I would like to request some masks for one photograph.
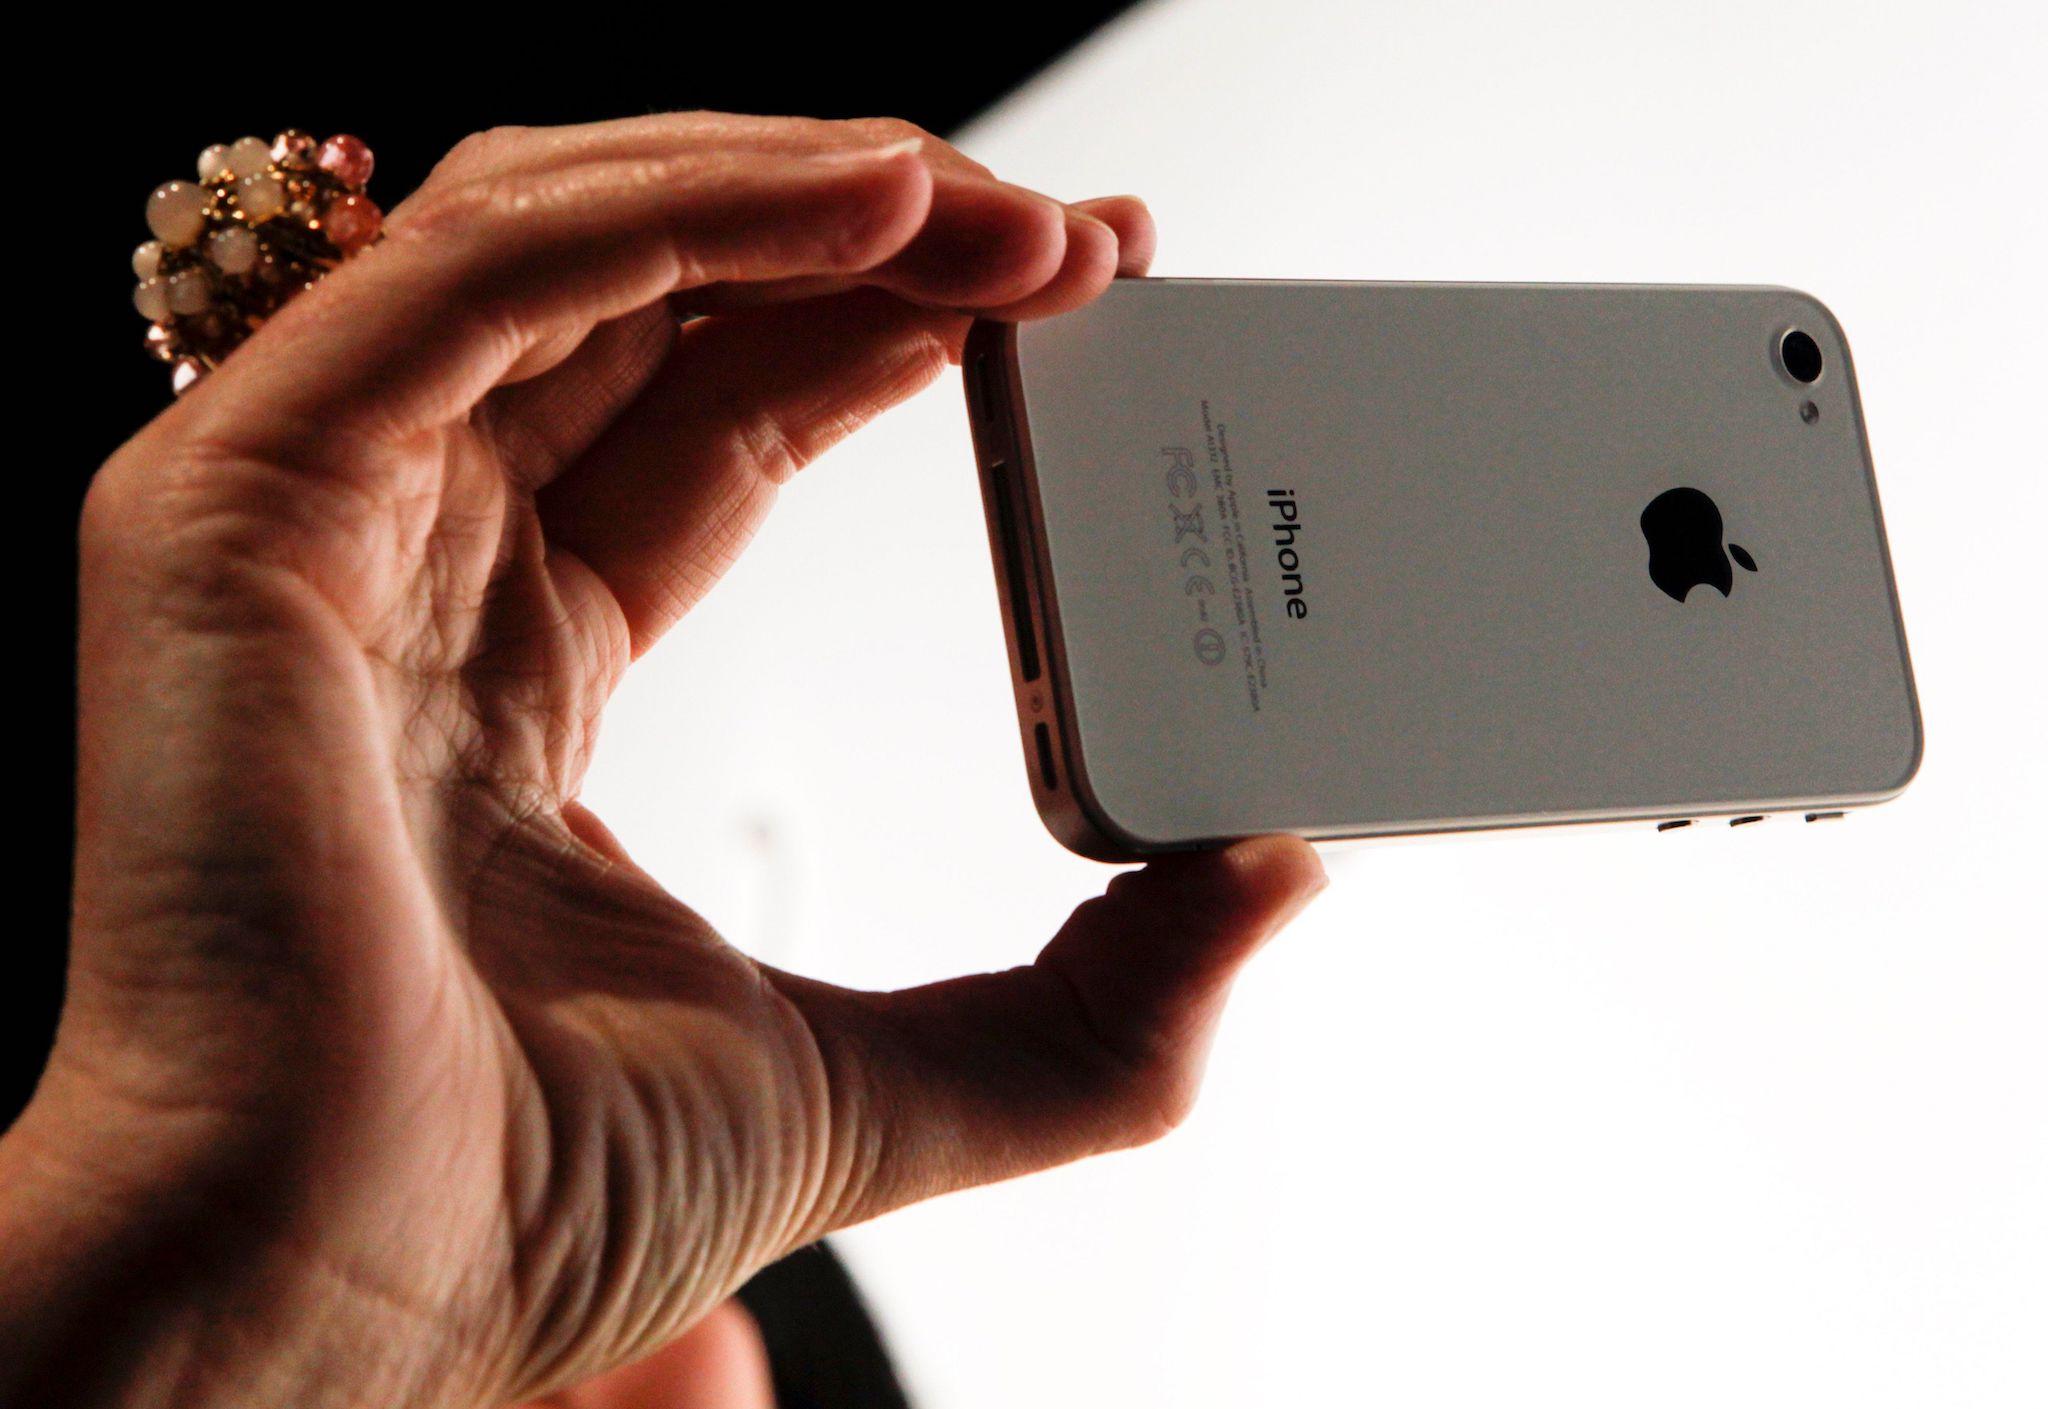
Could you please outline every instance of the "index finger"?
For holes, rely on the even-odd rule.
[[[462,186],[418,203],[379,246],[294,302],[251,340],[264,355],[232,357],[177,407],[219,442],[249,451],[308,452],[306,426],[318,426],[328,445],[362,438],[402,440],[464,414],[537,344],[572,339],[592,326],[682,290],[722,283],[855,274],[872,269],[902,250],[922,227],[933,199],[931,172],[909,143],[870,150],[787,156],[695,152],[679,159],[622,161]],[[251,396],[269,412],[260,419],[239,414]]]

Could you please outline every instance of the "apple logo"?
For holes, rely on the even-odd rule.
[[[1717,506],[1707,494],[1692,487],[1677,487],[1659,494],[1643,511],[1639,523],[1649,548],[1648,572],[1655,586],[1674,599],[1683,603],[1694,586],[1711,585],[1725,597],[1729,595],[1735,576],[1728,557],[1748,572],[1758,571],[1754,558],[1738,544],[1723,545],[1723,519]]]

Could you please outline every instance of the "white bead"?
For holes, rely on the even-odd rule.
[[[233,226],[215,232],[207,241],[207,256],[214,266],[228,275],[247,275],[255,266],[260,255],[259,241],[255,233],[245,227]]]
[[[246,218],[253,223],[259,223],[275,216],[283,210],[286,203],[286,194],[283,184],[268,174],[245,177],[237,184],[237,204]]]
[[[226,168],[240,178],[267,171],[271,163],[271,144],[263,139],[246,135],[227,148],[225,156]]]
[[[178,315],[191,315],[203,311],[210,300],[209,280],[201,270],[191,269],[172,276],[168,282],[168,302],[171,312]]]
[[[150,230],[168,247],[177,248],[189,245],[197,239],[204,226],[210,193],[205,187],[181,181],[171,181],[157,188],[150,196],[145,212]]]
[[[171,316],[167,288],[164,280],[153,277],[144,280],[135,287],[133,298],[138,313],[153,322],[163,322]]]
[[[198,159],[197,166],[198,175],[202,181],[211,182],[225,173],[228,169],[228,148],[223,144],[215,144],[203,150]]]
[[[181,395],[199,380],[203,373],[203,368],[194,358],[180,358],[173,366],[172,375],[172,385],[174,394]]]
[[[161,242],[152,240],[139,245],[135,250],[131,260],[133,271],[138,279],[145,280],[152,278],[157,274],[163,251]]]

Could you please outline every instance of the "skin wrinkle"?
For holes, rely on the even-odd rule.
[[[495,777],[538,788],[552,801],[560,794],[568,769],[568,753],[580,750],[581,742],[568,739],[571,724],[547,693],[550,683],[546,675],[514,667],[502,670],[480,667],[466,671],[458,690],[477,726],[476,737],[490,739],[489,760],[465,771],[473,779]],[[499,676],[497,692],[478,688],[479,682],[488,682]]]
[[[637,396],[657,374],[679,345],[680,322],[662,306],[615,318],[597,329],[555,367],[567,384],[536,389],[525,382],[501,388],[479,404],[471,423],[513,468],[512,477],[522,487],[535,491],[558,476],[609,420],[611,409]]]
[[[245,1092],[232,1095],[214,1092],[173,1095],[160,1090],[144,1090],[133,1072],[123,1072],[111,1053],[78,1052],[53,1049],[51,1063],[63,1065],[62,1076],[92,1086],[96,1099],[107,1100],[153,1120],[183,1122],[216,1128],[247,1112],[256,1102]],[[80,1163],[80,1172],[91,1172],[91,1165]]]
[[[320,1245],[297,1238],[288,1219],[266,1201],[241,1198],[240,1191],[211,1184],[200,1186],[195,1207],[164,1212],[180,1228],[234,1227],[247,1239],[252,1219],[260,1219],[266,1263],[260,1280],[265,1284],[275,1281],[294,1288],[293,1295],[312,1306],[331,1305],[337,1285],[352,1305],[360,1306],[366,1300],[401,1318],[431,1329],[439,1324],[438,1312],[398,1289],[351,1268]],[[208,1352],[208,1342],[234,1336],[232,1325],[200,1324],[195,1327],[194,1343],[180,1389],[204,1382],[217,1362],[233,1363],[233,1356]],[[183,1394],[173,1394],[164,1401],[169,1404],[184,1404]],[[310,1277],[319,1291],[299,1285]]]
[[[365,1385],[384,1403],[418,1403],[422,1384],[446,1378],[465,1381],[476,1373],[468,1367],[458,1368],[469,1349],[463,1335],[448,1333],[451,1320],[458,1328],[468,1322],[467,1306],[480,1292],[455,1287],[443,1298],[424,1303],[362,1274],[321,1247],[310,1247],[299,1267],[319,1281],[338,1286],[358,1308],[366,1301],[388,1312],[390,1318],[419,1327],[412,1339],[436,1339],[444,1344],[444,1364],[396,1360],[391,1369],[396,1381],[383,1391]],[[312,1297],[313,1305],[332,1305],[332,1293]],[[363,1337],[352,1337],[348,1351],[360,1355]],[[451,1307],[464,1307],[463,1315],[451,1316]],[[390,1337],[399,1344],[407,1337]]]
[[[559,792],[567,793],[588,757],[590,730],[578,738],[544,693],[546,685],[562,675],[545,661],[526,665],[512,659],[522,643],[518,638],[496,639],[489,651],[473,655],[453,689],[422,688],[420,707],[439,694],[470,701],[458,717],[468,717],[475,726],[472,737],[489,737],[494,723],[480,711],[478,702],[494,694],[474,687],[479,679],[530,680],[543,689],[540,697],[517,707],[520,714],[539,721],[545,739],[537,754],[550,763],[545,772]],[[529,592],[539,592],[551,607],[528,639],[544,643],[581,618],[595,612],[609,633],[610,621],[598,593],[586,593],[582,605],[572,611],[563,606],[554,571],[535,565],[516,576]],[[584,709],[594,717],[617,669],[608,665],[595,675],[599,688],[585,693],[592,698]],[[531,530],[531,510],[522,510],[507,519],[522,527],[504,532],[502,539],[518,542]],[[503,595],[503,578],[496,589],[487,593],[473,614],[479,626],[492,615],[493,603]],[[584,632],[568,631],[567,637],[573,645],[586,639]]]
[[[803,1183],[807,1195],[796,1204],[808,1211],[783,1232],[778,1253],[806,1245],[833,1229],[866,1220],[860,1211],[853,1191],[874,1187],[876,1171],[886,1166],[885,1133],[892,1125],[862,1118],[874,1101],[865,1079],[866,1064],[858,1060],[849,1061],[842,1055],[849,1047],[846,1035],[801,1015],[796,1028],[808,1041],[808,1069],[818,1074],[812,1109],[826,1159],[816,1162],[818,1174]],[[792,1002],[779,974],[764,969],[764,976],[794,1013],[802,1014],[801,1006]]]
[[[225,630],[232,622],[249,622],[253,610],[266,604],[250,588],[251,577],[264,572],[286,573],[318,590],[297,550],[291,525],[281,525],[242,502],[224,505],[202,504],[172,514],[177,526],[161,534],[151,572],[157,590],[149,608],[153,615],[174,616],[180,628]]]
[[[1155,1051],[1136,1055],[1125,1051],[1104,1026],[1082,986],[1057,957],[1041,956],[1032,969],[1057,982],[1071,1003],[1077,1025],[1106,1064],[1110,1075],[1108,1087],[1124,1092],[1145,1092],[1160,1084],[1152,1078],[1160,1067],[1162,1054]],[[1132,1124],[1128,1144],[1150,1143],[1177,1128],[1189,1111],[1179,1091],[1168,1085],[1160,1094],[1165,1098],[1143,1121]]]
[[[728,1146],[713,1133],[736,1128],[724,1114],[739,1103],[711,1090],[717,1079],[693,1075],[688,1081],[633,1080],[630,1091],[646,1116],[649,1156],[636,1167],[650,1186],[640,1208],[686,1208],[685,1219],[707,1228],[705,1239],[657,1247],[650,1222],[641,1232],[641,1266],[654,1268],[644,1284],[654,1289],[636,1319],[629,1315],[622,1339],[628,1343],[659,1344],[693,1314],[700,1314],[728,1289],[720,1286],[721,1270],[746,1262],[744,1243],[755,1221],[747,1208],[725,1207],[712,1191],[747,1189],[739,1171],[762,1166],[745,1152]]]
[[[528,1159],[541,1158],[546,1166],[531,1177],[535,1191],[529,1212],[511,1208],[513,1286],[518,1290],[513,1309],[514,1322],[524,1327],[531,1373],[546,1381],[557,1378],[559,1362],[573,1350],[573,1328],[588,1324],[600,1268],[597,1258],[577,1255],[579,1249],[598,1243],[609,1217],[602,1182],[592,1185],[587,1156],[591,1144],[589,1118],[600,1106],[585,1093],[582,1100],[542,1102],[537,1112],[540,1138],[527,1141]],[[502,1018],[535,1088],[561,1090],[565,1082],[588,1081],[576,1065],[548,1061],[555,1046],[552,1015],[526,1013],[522,1004],[507,1005]],[[564,1120],[564,1111],[582,1113],[577,1121]],[[508,1146],[508,1180],[510,1162],[520,1147]]]
[[[461,320],[466,341],[478,350],[472,360],[474,382],[486,387],[494,385],[531,349],[538,337],[519,310],[493,298],[488,288],[456,289],[457,310],[450,315]],[[400,445],[431,429],[435,418],[430,407],[401,400],[349,428],[372,444]],[[387,226],[387,244],[394,238],[419,243],[432,243],[432,236],[403,221],[396,211]],[[280,320],[313,301],[315,296],[337,281],[332,276],[303,298],[295,300],[279,315]],[[330,295],[329,305],[338,302],[339,295]]]
[[[492,1014],[493,1025],[504,1037],[501,1047],[517,1055],[501,1065],[509,1110],[515,1113],[503,1144],[502,1187],[505,1195],[498,1215],[509,1266],[507,1320],[527,1328],[527,1339],[538,1343],[544,1320],[536,1313],[537,1288],[552,1286],[559,1274],[560,1240],[546,1236],[549,1217],[574,1204],[551,1204],[547,1194],[557,1183],[555,1151],[560,1141],[560,1114],[554,1103],[541,1099],[542,1083],[535,1069],[531,1046],[517,1038],[511,1013],[502,1008]]]
[[[747,436],[742,420],[740,433],[752,461],[779,489],[826,451],[866,424],[881,409],[905,399],[937,378],[948,365],[945,348],[933,334],[912,332],[882,360],[873,377],[844,396],[839,407],[817,405],[795,419],[805,428],[800,436],[775,416],[761,416],[759,439]]]
[[[405,711],[397,728],[402,750],[397,765],[399,779],[419,784],[420,802],[443,802],[442,810],[409,806],[402,809],[413,850],[421,856],[442,855],[447,841],[436,821],[454,811],[444,806],[451,799],[450,775],[458,786],[472,782],[482,756],[475,729],[461,728],[466,719],[472,726],[478,722],[458,690],[432,687],[436,683],[414,676],[413,708]],[[438,751],[403,747],[422,728],[438,735],[442,747]],[[407,757],[419,759],[417,763],[405,763]],[[456,933],[467,933],[459,924]]]
[[[314,590],[345,622],[357,615],[323,589],[322,572],[307,572],[302,553],[288,551],[295,538],[279,534],[270,519],[246,520],[247,507],[209,508],[200,513],[188,508],[177,516],[183,523],[178,535],[163,535],[158,541],[165,549],[175,549],[182,540],[206,545],[167,554],[163,560],[175,566],[169,581],[185,587],[185,602],[225,605],[247,621],[246,610],[252,600],[242,574],[272,563]],[[289,503],[302,513],[308,504],[328,502],[305,494],[302,487],[294,486],[274,502]],[[188,492],[197,497],[218,496],[219,487],[193,476],[188,479]],[[348,481],[332,481],[328,491],[343,498],[361,498],[361,492]],[[152,605],[158,611],[182,599],[175,593],[159,592]],[[436,488],[422,491],[419,498],[433,501],[438,522],[441,496]],[[346,525],[355,517],[335,512],[319,522]],[[202,619],[189,614],[180,619],[186,627],[202,624]],[[97,531],[89,508],[86,535],[89,540]],[[300,530],[306,537],[317,535],[318,529]],[[246,467],[246,459],[222,463]],[[363,520],[373,520],[372,512],[363,512]],[[217,630],[225,624],[217,620],[211,623]],[[281,555],[272,544],[287,547]],[[260,543],[261,551],[244,551]]]
[[[291,467],[308,476],[345,483],[354,478],[364,456],[381,453],[381,443],[351,436],[323,420],[285,413],[263,425],[262,446],[250,443],[257,438],[246,421],[212,415],[181,401],[165,413],[167,418],[189,413],[196,423],[183,433],[181,463],[152,466],[145,487],[153,491],[175,490],[192,472],[205,473],[208,466],[270,462],[269,445],[279,442],[298,448]],[[97,490],[135,486],[135,477],[102,473],[88,487],[86,501],[89,510]]]
[[[868,408],[897,401],[937,377],[946,364],[946,348],[935,336],[913,336],[898,358],[886,363],[869,389],[848,398],[861,409],[838,414],[799,441],[776,414],[734,418],[730,431],[737,445],[726,461],[751,467],[750,473],[720,495],[719,506],[708,513],[705,532],[714,551],[705,555],[715,571],[743,551],[764,512],[763,491],[770,495],[813,461],[820,452],[866,422],[872,413]],[[688,571],[681,581],[665,585],[659,615],[663,620],[679,616],[711,587],[711,579]]]
[[[547,693],[551,683],[545,675],[523,674],[512,678],[486,726],[501,739],[521,738],[530,741],[519,751],[531,756],[526,775],[544,786],[554,799],[572,791],[586,761],[592,741],[579,726],[575,711]],[[482,696],[472,695],[472,708],[480,712],[486,709]],[[522,677],[526,683],[525,691],[515,688]]]
[[[724,564],[734,559],[752,538],[760,514],[755,505],[764,488],[759,476],[747,475],[719,481],[720,492],[715,506],[706,513],[695,531],[712,551],[668,565],[666,579],[651,585],[656,597],[654,619],[661,625],[652,630],[634,627],[634,650],[636,656],[652,646],[666,623],[680,618],[714,586]],[[708,568],[696,566],[701,561],[710,563]]]
[[[577,1157],[588,1149],[587,1118],[596,1105],[588,1100],[566,1101],[541,1101],[530,1107],[528,1139],[507,1141],[507,1184],[520,1180],[521,1162],[514,1158],[523,1150],[528,1165],[538,1158],[541,1168],[525,1170],[523,1183],[531,1185],[531,1195],[509,1199],[506,1212],[514,1235],[509,1244],[514,1267],[515,1311],[530,1327],[544,1323],[534,1308],[561,1299],[562,1266],[569,1263],[558,1228],[565,1224],[601,1227],[605,1217],[603,1204],[564,1195],[563,1183],[581,1184],[585,1165]],[[510,1047],[519,1057],[509,1068],[524,1088],[539,1094],[550,1085],[591,1080],[573,1064],[551,1063],[548,1077],[540,1069],[555,1048],[554,1017],[544,1011],[529,1011],[528,1001],[521,997],[503,1005],[497,1017],[498,1026],[511,1038]],[[566,1239],[571,1246],[592,1235],[571,1227]],[[563,1317],[556,1323],[565,1328],[582,1323],[578,1317]],[[573,1122],[564,1118],[571,1111],[584,1118]]]
[[[667,1119],[660,1089],[635,1083],[635,1098],[652,1117],[647,1123],[656,1128],[683,1129],[694,1123],[700,1128],[720,1129],[720,1122],[701,1118],[694,1122]],[[731,1169],[699,1165],[687,1176],[669,1182],[689,1187],[705,1188],[730,1187]],[[763,1225],[763,1220],[759,1214],[722,1218],[721,1225],[736,1230]],[[678,1138],[656,1141],[656,1148],[672,1148],[681,1143]],[[651,1157],[650,1168],[662,1168],[673,1162]],[[719,1103],[700,1096],[696,1099],[700,1105]],[[747,974],[756,987],[765,989],[753,975]],[[736,1098],[729,1095],[721,1099],[727,1104],[733,1104]],[[695,1280],[696,1274],[693,1268],[683,1280]],[[666,950],[667,946],[656,940],[657,949]],[[772,995],[778,1002],[780,995]]]
[[[778,1257],[798,1245],[788,1240],[790,1225],[804,1221],[818,1202],[818,1179],[808,1172],[827,1163],[830,1156],[832,1094],[821,1066],[816,1064],[817,1045],[809,1024],[760,966],[747,963],[741,970],[748,987],[750,1005],[769,1016],[763,1027],[779,1045],[784,1060],[768,1067],[768,1075],[796,1088],[796,1096],[775,1101],[770,1109],[787,1113],[781,1124],[770,1123],[762,1132],[767,1142],[786,1153],[779,1162],[784,1177],[773,1181],[736,1180],[726,1186],[754,1196],[752,1215],[736,1227],[757,1229],[756,1258]],[[728,1093],[727,1106],[736,1113],[754,1104],[752,1092]],[[753,1260],[735,1249],[725,1266],[746,1266]],[[802,1113],[815,1107],[820,1111],[815,1121],[806,1121]],[[746,1123],[733,1121],[726,1127],[746,1131]],[[761,1205],[765,1195],[781,1207]]]
[[[522,278],[547,277],[551,272],[565,292],[560,296],[565,303],[571,303],[575,285],[559,271],[552,271],[553,256],[545,248],[529,253],[530,274],[501,274],[488,280],[479,277],[459,294],[482,327],[504,327],[493,385],[520,385],[561,363],[588,335],[558,319],[535,319],[516,296]],[[648,247],[636,251],[635,258],[641,269],[637,280],[651,297],[680,286],[692,274],[671,249]]]
[[[670,1188],[732,1188],[731,1175],[742,1160],[723,1166],[703,1161],[711,1156],[701,1142],[688,1141],[681,1133],[690,1129],[719,1129],[719,1122],[703,1114],[678,1115],[687,1103],[701,1110],[732,1098],[708,1099],[688,1086],[664,1085],[632,1079],[612,1101],[623,1100],[643,1114],[639,1120],[605,1122],[603,1128],[630,1137],[632,1143],[604,1163],[617,1179],[625,1171],[630,1183],[611,1186],[607,1201],[611,1206],[648,1210],[671,1196],[652,1191]],[[625,1224],[608,1217],[599,1221],[608,1250],[600,1259],[613,1275],[602,1279],[616,1286],[649,1280],[643,1270],[659,1259],[649,1229],[636,1221]],[[651,1278],[672,1290],[657,1299],[641,1328],[679,1323],[688,1307],[684,1287],[703,1280],[703,1268],[695,1263],[673,1267]],[[752,1225],[751,1217],[726,1215],[717,1220],[718,1227],[737,1230]],[[698,1151],[686,1170],[678,1168],[675,1151]],[[601,1028],[610,1024],[601,1008],[588,1018]],[[543,1377],[552,1382],[559,1372]]]
[[[162,860],[127,868],[118,890],[111,890],[89,910],[81,906],[80,923],[108,943],[88,947],[74,962],[74,973],[94,977],[162,980],[172,970],[169,953],[184,948],[193,962],[203,966],[230,960],[261,960],[274,976],[293,969],[302,950],[288,939],[295,926],[315,916],[315,904],[292,890],[290,869],[279,861],[225,856],[217,849],[169,851]],[[154,972],[147,974],[124,956],[133,946],[116,942],[168,928],[180,929],[189,937],[179,946],[148,946],[140,963]]]
[[[628,1064],[593,1102],[613,1111],[630,1111],[636,1114],[602,1120],[585,1145],[586,1154],[594,1146],[602,1150],[592,1180],[605,1188],[600,1207],[605,1211],[587,1232],[593,1251],[588,1260],[592,1269],[584,1314],[571,1324],[617,1325],[630,1308],[629,1293],[643,1282],[650,1254],[649,1219],[654,1197],[651,1191],[661,1183],[656,1142],[646,1106],[638,1101],[633,1069]],[[571,1364],[589,1355],[593,1347],[586,1337],[570,1337],[563,1349]],[[586,1020],[591,1026],[603,1027],[603,1014],[597,1011]]]

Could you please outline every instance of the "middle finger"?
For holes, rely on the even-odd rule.
[[[996,178],[949,144],[908,122],[886,118],[844,121],[687,111],[558,128],[504,128],[481,133],[458,145],[429,178],[429,187],[547,179],[584,164],[666,160],[694,153],[710,158],[786,157],[857,151],[912,141],[933,175],[933,207],[925,228],[897,258],[856,278],[807,279],[695,290],[679,307],[686,313],[721,311],[839,292],[858,284],[872,284],[927,306],[1035,317],[1079,307],[1134,263],[1119,244],[1127,219],[1103,220],[1090,210]]]

